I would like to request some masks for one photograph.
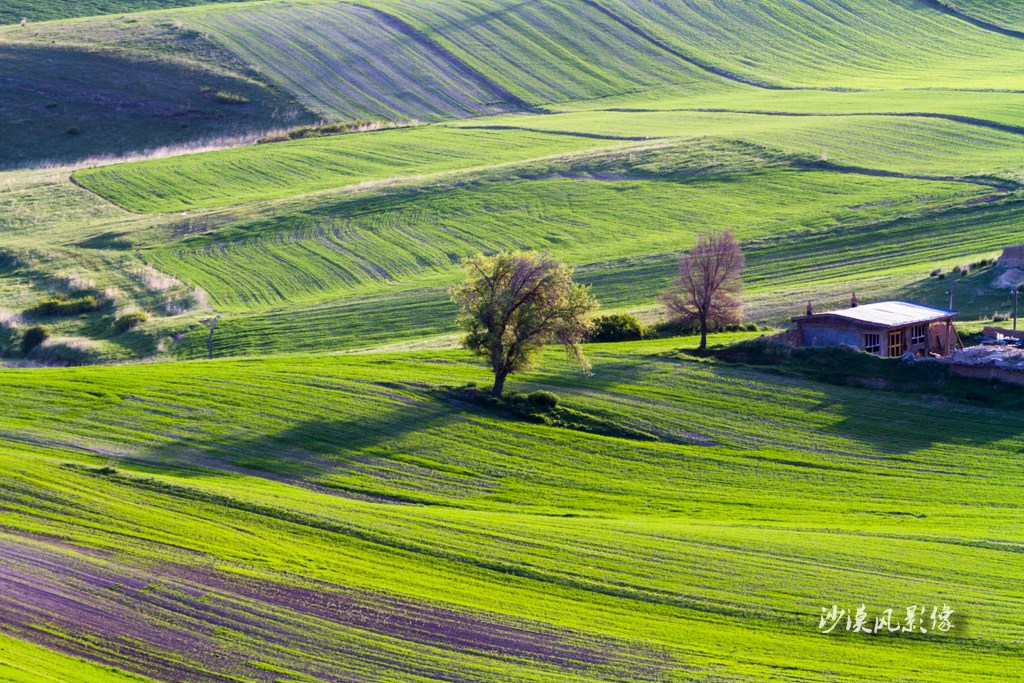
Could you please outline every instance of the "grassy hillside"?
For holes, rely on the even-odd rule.
[[[670,48],[745,79],[778,86],[879,89],[933,87],[1012,90],[1022,87],[1020,38],[1002,35],[965,22],[924,0],[895,0],[880,3],[869,0],[855,0],[839,3],[828,0],[775,0],[763,3],[662,2],[595,0],[606,12]]]
[[[955,12],[968,20],[976,20],[999,27],[1015,31],[1024,31],[1024,5],[1014,1],[1007,2],[999,0],[934,0],[939,4]]]
[[[362,6],[339,4],[315,5],[279,3],[254,7],[243,6],[234,11],[210,12],[196,16],[196,26],[212,34],[253,67],[299,97],[305,105],[327,119],[357,119],[371,117],[429,119],[486,114],[512,110],[520,104],[515,97],[479,73],[475,72],[429,41],[419,38],[389,15]]]
[[[777,170],[738,175],[709,173],[705,177],[679,182],[667,174],[655,180],[630,179],[628,166],[620,178],[586,178],[581,167],[576,178],[493,182],[400,196],[388,194],[342,200],[329,206],[217,230],[145,254],[158,268],[203,288],[219,310],[243,309],[325,298],[326,294],[381,289],[442,273],[452,275],[456,263],[473,253],[525,248],[545,250],[578,265],[653,254],[673,255],[693,244],[696,234],[711,222],[734,231],[745,243],[769,238],[791,246],[798,240],[788,233],[799,229],[802,237],[836,226],[876,225],[881,218],[930,209],[986,195],[983,189],[954,183],[892,180],[838,173]],[[628,216],[621,215],[624,204],[631,208]]]
[[[15,24],[26,18],[29,22],[47,21],[70,18],[160,9],[171,7],[182,7],[220,2],[230,2],[235,0],[46,0],[46,2],[35,2],[31,0],[6,0],[0,10],[0,24]]]
[[[709,72],[684,57],[650,42],[588,2],[565,3],[553,0],[525,3],[508,0],[429,0],[413,3],[374,0],[370,4],[399,19],[453,53],[468,66],[494,80],[525,101],[535,104],[595,98],[670,84],[692,91],[736,87],[732,80]]]
[[[321,190],[383,181],[393,177],[405,177],[490,166],[498,163],[519,161],[610,144],[608,140],[589,137],[513,131],[470,131],[439,127],[420,127],[283,143],[76,171],[75,182],[130,210],[163,213],[193,208],[212,207],[305,194]]]
[[[29,24],[0,26],[0,170],[0,203],[0,682],[131,681],[547,683],[749,681],[916,683],[1007,681],[1023,659],[1022,390],[947,377],[941,368],[835,352],[772,359],[752,351],[698,358],[688,337],[588,346],[594,373],[586,376],[551,348],[539,370],[512,378],[512,391],[555,391],[558,410],[532,415],[478,398],[492,377],[461,349],[448,292],[467,254],[540,248],[569,263],[604,307],[661,321],[657,300],[699,232],[731,228],[744,248],[744,319],[781,327],[811,299],[818,309],[892,297],[955,307],[973,328],[1009,311],[1010,299],[989,259],[1019,238],[1024,220],[1024,74],[1017,3],[915,0],[766,0],[762,2],[559,0],[291,0],[182,7],[175,3],[51,2],[37,8],[16,0],[0,9],[0,24],[23,11]],[[818,633],[823,607],[904,613],[909,605],[954,609],[951,633]],[[271,129],[356,117],[425,121],[413,127],[238,147]],[[45,325],[51,338],[26,355],[18,347],[29,326]],[[163,147],[152,159],[105,165],[87,160]],[[711,344],[735,342],[758,333],[715,334]],[[36,23],[100,11],[109,16]],[[209,319],[219,315],[208,362]],[[218,151],[171,156],[209,144]]]
[[[838,164],[909,174],[961,176],[991,174],[1013,179],[1020,174],[1024,131],[994,129],[988,126],[924,117],[865,114],[861,116],[791,116],[783,114],[689,111],[602,111],[598,110],[526,117],[509,116],[452,124],[461,127],[509,127],[536,132],[579,134],[625,138],[692,138],[710,136],[743,141],[777,149],[783,153],[814,157]]]
[[[27,122],[6,149],[0,148],[0,163],[33,164],[52,159],[78,161],[98,154],[136,152],[168,145],[195,145],[236,136],[249,140],[258,133],[311,121],[368,118],[437,120],[653,93],[728,94],[749,109],[771,88],[946,88],[1011,91],[1022,89],[1019,40],[969,23],[922,0],[904,0],[883,4],[778,1],[754,7],[683,3],[515,2],[504,0],[405,3],[377,0],[369,5],[327,2],[281,2],[216,5],[0,29],[0,47],[15,70],[14,80],[5,83],[6,119]],[[141,88],[124,76],[100,85],[99,92],[81,86],[93,72],[116,75],[131,69]],[[80,53],[83,45],[118,50],[99,57]],[[217,98],[217,92],[250,100],[242,106]],[[25,64],[50,64],[40,75]],[[185,64],[204,75],[190,78]]]
[[[476,679],[520,681],[674,680],[787,678],[799,652],[800,680],[999,680],[1020,656],[1020,534],[1012,520],[1020,501],[1017,411],[953,399],[937,412],[931,398],[825,385],[748,368],[664,356],[677,342],[593,348],[594,377],[556,369],[525,378],[515,386],[556,390],[571,409],[656,433],[658,441],[636,441],[523,422],[438,394],[431,388],[487,379],[462,353],[291,359],[2,373],[8,404],[3,419],[5,527],[1,536],[12,588],[3,594],[11,635],[57,651],[172,680],[220,673],[248,681],[356,678],[449,679],[452,671]],[[952,633],[913,637],[817,633],[822,606],[864,603],[873,611],[944,602],[955,609]],[[44,600],[27,589],[33,586],[62,588]],[[66,655],[46,655],[51,673],[67,663]]]
[[[74,178],[85,187],[132,211],[164,212],[288,196],[407,174],[414,168],[422,172],[445,171],[537,157],[554,152],[616,146],[658,138],[691,140],[711,136],[776,148],[781,153],[897,173],[939,176],[996,175],[1016,179],[1021,167],[1022,134],[940,119],[878,116],[786,116],[743,113],[594,111],[566,114],[493,117],[445,126],[278,144],[268,148],[249,148],[78,171]],[[365,158],[370,148],[389,152],[385,157]],[[261,167],[258,175],[249,172],[254,163]]]
[[[672,275],[675,259],[709,223],[737,229],[748,255],[749,316],[758,321],[781,322],[798,311],[806,298],[842,302],[854,289],[866,297],[912,296],[938,305],[946,299],[942,285],[920,288],[935,267],[948,268],[997,253],[1019,222],[1019,203],[1006,190],[976,183],[877,176],[868,171],[854,173],[812,156],[790,156],[766,148],[707,139],[674,146],[649,143],[618,152],[592,152],[418,180],[194,212],[187,216],[151,216],[102,211],[103,220],[90,222],[86,216],[43,224],[13,220],[9,226],[24,235],[16,253],[25,265],[7,272],[10,299],[25,308],[54,290],[38,276],[61,262],[63,275],[96,282],[96,290],[117,287],[123,311],[134,305],[150,312],[154,319],[124,338],[109,336],[110,322],[84,320],[44,321],[67,337],[95,339],[94,356],[110,358],[161,351],[188,358],[206,354],[206,328],[196,325],[204,301],[226,316],[217,329],[216,355],[359,348],[453,332],[453,311],[442,288],[457,276],[457,260],[474,251],[516,247],[547,248],[575,266],[608,308],[649,309]],[[68,211],[26,190],[9,202],[19,213]],[[967,316],[991,315],[1006,303],[986,296],[961,308]],[[447,133],[450,129],[421,128],[331,140],[345,145],[389,134]],[[144,262],[156,267],[173,289],[147,289]],[[40,233],[68,246],[41,252],[36,245]],[[463,134],[525,134],[520,132],[467,130]],[[558,140],[606,143],[589,138],[558,136]],[[76,203],[91,195],[73,192],[65,200]],[[96,212],[105,205],[93,195]]]
[[[911,220],[897,214],[892,219],[866,218],[863,223],[835,227],[832,212],[791,218],[790,228],[772,236],[743,242],[748,263],[745,316],[766,324],[784,324],[812,297],[820,308],[846,306],[853,290],[864,300],[902,298],[939,306],[946,304],[950,287],[955,291],[956,307],[967,321],[1007,312],[1012,303],[1004,291],[990,288],[999,273],[987,268],[962,277],[952,272],[955,267],[998,254],[1008,233],[1020,227],[1020,202],[971,207],[968,199],[965,206],[937,211],[923,211]],[[300,302],[228,311],[217,329],[214,353],[219,356],[362,348],[455,333],[455,310],[440,285],[453,281],[454,271],[446,277],[418,278],[384,289],[341,291],[324,297],[322,303]],[[576,262],[578,279],[591,285],[607,309],[626,308],[660,316],[653,302],[675,274],[677,250],[586,263]],[[170,348],[176,356],[188,358],[206,356],[206,328],[199,328]],[[288,283],[281,270],[266,270],[268,279],[282,288]],[[691,243],[682,223],[676,250]],[[233,264],[207,256],[210,262],[223,264],[227,273]],[[946,273],[942,279],[928,276],[937,267]],[[193,255],[194,262],[207,264],[203,256]],[[817,225],[813,228],[796,227],[805,222]],[[652,214],[639,213],[638,221]]]
[[[756,113],[781,116],[809,115],[822,116],[863,116],[867,115],[926,116],[1012,132],[1024,129],[1024,118],[1021,107],[1024,103],[1024,93],[985,91],[916,90],[910,89],[863,91],[781,90],[737,90],[696,94],[676,93],[670,87],[591,101],[565,103],[549,108],[554,112],[615,111],[629,113],[680,111],[714,113]]]
[[[5,82],[5,119],[25,122],[7,149],[0,147],[0,164],[26,166],[52,160],[77,162],[89,157],[139,152],[169,145],[238,144],[274,128],[285,128],[322,119],[334,121],[369,118],[430,120],[520,110],[549,102],[616,95],[668,84],[688,91],[723,88],[728,83],[642,40],[587,5],[571,10],[553,2],[530,6],[496,3],[490,7],[468,4],[417,8],[409,15],[402,6],[369,7],[347,3],[293,3],[281,2],[202,7],[0,28],[0,46],[14,68],[12,81]],[[114,78],[96,91],[92,73],[108,73]],[[491,45],[466,43],[472,33]],[[443,36],[436,33],[436,20],[447,22]],[[41,73],[30,67],[39,62],[48,65]],[[480,31],[488,24],[489,39]]]
[[[242,64],[235,63],[194,33],[176,29],[169,23],[164,27],[146,26],[125,36],[114,30],[97,32],[110,44],[67,42],[50,42],[50,31],[36,37],[34,27],[0,33],[0,58],[4,65],[4,76],[0,83],[0,119],[9,132],[0,138],[0,168],[32,167],[47,163],[79,163],[86,159],[148,153],[161,148],[193,149],[250,142],[269,130],[318,120],[289,94],[254,80]],[[137,27],[132,22],[121,27]]]

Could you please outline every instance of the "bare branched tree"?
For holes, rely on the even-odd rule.
[[[698,327],[701,335],[699,350],[705,350],[707,345],[707,332],[711,329],[741,321],[742,309],[739,297],[742,290],[741,276],[744,265],[744,258],[738,242],[732,232],[728,231],[701,235],[695,247],[680,258],[678,275],[674,288],[662,294],[659,299],[667,308],[672,319],[682,324]]]
[[[598,305],[585,286],[573,282],[571,269],[547,255],[528,252],[511,252],[491,256],[477,255],[466,260],[463,265],[467,273],[467,280],[451,290],[452,299],[460,306],[459,325],[468,332],[463,344],[478,355],[487,358],[495,376],[492,395],[501,396],[508,375],[533,367],[544,344],[559,343],[589,371],[589,365],[582,351],[582,342],[593,328],[588,316]]]

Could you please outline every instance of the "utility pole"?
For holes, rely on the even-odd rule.
[[[207,325],[210,329],[208,337],[208,359],[213,359],[213,334],[218,321],[222,318],[219,315],[214,318],[201,321],[201,324]]]
[[[947,293],[949,298],[948,309],[946,310],[953,310],[953,291],[952,286],[949,291],[945,292]]]
[[[1013,331],[1017,331],[1018,313],[1018,300],[1019,288],[1015,288],[1012,290],[1013,298]]]

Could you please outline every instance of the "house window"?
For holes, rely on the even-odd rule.
[[[897,357],[903,355],[903,332],[901,329],[900,331],[889,332],[889,357]]]
[[[916,344],[925,343],[927,338],[928,325],[918,325],[911,328],[911,344]]]
[[[867,352],[876,354],[880,353],[881,346],[880,341],[880,334],[865,334],[864,341],[864,348]]]

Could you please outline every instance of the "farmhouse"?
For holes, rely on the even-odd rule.
[[[855,296],[850,308],[816,314],[808,304],[808,315],[792,318],[797,327],[794,341],[805,346],[826,346],[845,345],[885,357],[897,357],[907,354],[948,356],[957,339],[951,320],[957,315],[955,311],[940,309],[903,301],[887,301],[858,305]]]

